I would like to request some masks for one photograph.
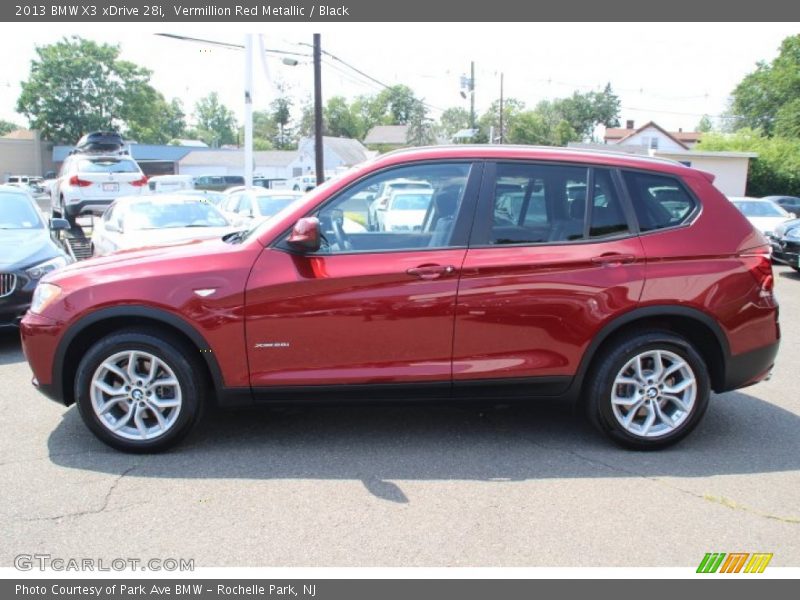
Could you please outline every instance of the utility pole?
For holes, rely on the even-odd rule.
[[[475,62],[471,61],[470,89],[470,126],[473,131],[475,128]]]
[[[325,181],[324,167],[323,146],[323,127],[321,77],[321,43],[320,34],[316,33],[313,36],[314,87],[315,158],[316,180],[318,186]]]
[[[504,91],[503,87],[504,81],[504,75],[501,71],[500,78],[500,114],[499,118],[500,140],[500,144],[504,144]]]
[[[252,115],[253,111],[252,94],[252,34],[245,34],[245,49],[244,98],[245,105],[244,110],[245,119],[244,126],[244,182],[246,186],[252,186],[253,178],[253,120]]]

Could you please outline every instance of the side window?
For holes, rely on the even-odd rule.
[[[627,220],[620,199],[614,186],[610,171],[603,169],[594,169],[594,193],[592,201],[589,234],[590,238],[600,238],[625,234],[629,232]]]
[[[240,198],[241,198],[241,194],[233,194],[225,201],[223,210],[230,212],[237,212],[238,207]]]
[[[324,239],[319,252],[325,254],[349,252],[368,252],[449,247],[464,196],[471,165],[467,163],[428,163],[394,168],[368,177],[337,196],[314,215],[319,218]]]
[[[639,225],[641,231],[645,232],[678,225],[686,221],[693,213],[696,207],[696,202],[688,193],[678,179],[668,176],[630,171],[623,174]]]
[[[237,209],[236,210],[237,213],[244,216],[250,216],[252,209],[252,201],[250,197],[245,194],[240,194],[240,201]]]
[[[588,168],[584,167],[510,163],[497,164],[493,212],[493,220],[489,238],[490,244],[524,244],[583,240],[586,208],[586,195]]]

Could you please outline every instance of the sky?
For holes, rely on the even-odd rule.
[[[469,110],[469,102],[460,96],[460,77],[469,73],[471,60],[475,62],[475,109],[479,115],[500,95],[500,73],[504,74],[505,96],[523,100],[530,108],[540,101],[603,88],[608,81],[621,99],[621,121],[634,120],[637,126],[651,120],[670,130],[693,130],[703,114],[721,115],[726,109],[731,90],[760,60],[771,61],[777,54],[781,39],[800,32],[800,23],[456,23],[357,23],[323,24],[289,23],[203,24],[167,23],[156,30],[152,24],[24,23],[5,26],[0,41],[0,118],[26,125],[26,119],[14,111],[22,80],[27,79],[36,46],[51,44],[67,34],[120,45],[122,57],[154,71],[150,82],[168,98],[179,97],[190,115],[197,100],[215,90],[241,122],[243,113],[244,52],[206,44],[179,41],[155,35],[169,33],[241,45],[246,33],[255,34],[265,48],[309,54],[313,33],[321,33],[323,49],[385,84],[406,83],[426,102],[434,119],[447,107],[459,106]],[[310,57],[297,57],[301,64],[287,67],[273,54],[264,60],[254,59],[254,109],[264,109],[277,94],[276,81],[284,84],[295,101],[296,112],[313,91],[313,71]],[[322,70],[324,98],[378,93],[382,87],[327,57]]]

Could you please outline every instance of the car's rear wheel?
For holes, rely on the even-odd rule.
[[[111,334],[94,344],[80,362],[75,384],[75,394],[82,419],[92,432],[103,442],[119,450],[138,453],[162,451],[174,445],[186,435],[201,417],[205,399],[204,380],[195,357],[177,341],[155,332],[124,330]]]
[[[659,449],[674,444],[690,433],[698,424],[707,408],[710,394],[710,380],[706,364],[694,347],[685,339],[672,333],[659,331],[637,333],[617,340],[603,355],[590,374],[586,406],[590,417],[595,426],[617,443],[629,448],[644,450]]]

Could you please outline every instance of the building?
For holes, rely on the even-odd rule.
[[[369,150],[360,142],[356,139],[323,136],[323,151],[324,171],[329,174],[355,166],[373,157],[376,153]],[[293,178],[315,172],[315,142],[313,137],[300,139],[298,146],[298,158],[290,164]]]
[[[0,138],[0,183],[4,182],[9,175],[17,175],[42,176],[49,171],[54,171],[56,167],[51,158],[52,144],[41,140],[37,130],[17,129]]]
[[[635,145],[654,150],[683,150],[692,149],[700,140],[702,133],[698,132],[684,132],[681,128],[676,132],[668,132],[651,120],[639,128],[634,128],[634,121],[628,120],[625,128],[607,128],[604,137],[604,143],[609,144],[615,144],[631,146]]]
[[[210,175],[244,175],[244,150],[201,150],[190,152],[179,161],[176,172],[195,176]],[[264,177],[268,179],[289,179],[292,175],[292,165],[297,161],[298,151],[254,151],[253,156],[254,168],[253,175]]]
[[[714,185],[727,196],[744,196],[745,192],[750,160],[758,157],[757,153],[743,152],[712,152],[702,151],[701,132],[670,132],[651,121],[638,128],[634,128],[634,121],[627,121],[625,128],[607,128],[604,137],[605,144],[586,144],[570,143],[571,147],[585,147],[654,156],[674,160],[691,167],[711,173],[715,176]]]
[[[402,148],[408,146],[408,125],[379,125],[372,128],[367,134],[364,140],[364,145],[375,150],[386,151]]]

